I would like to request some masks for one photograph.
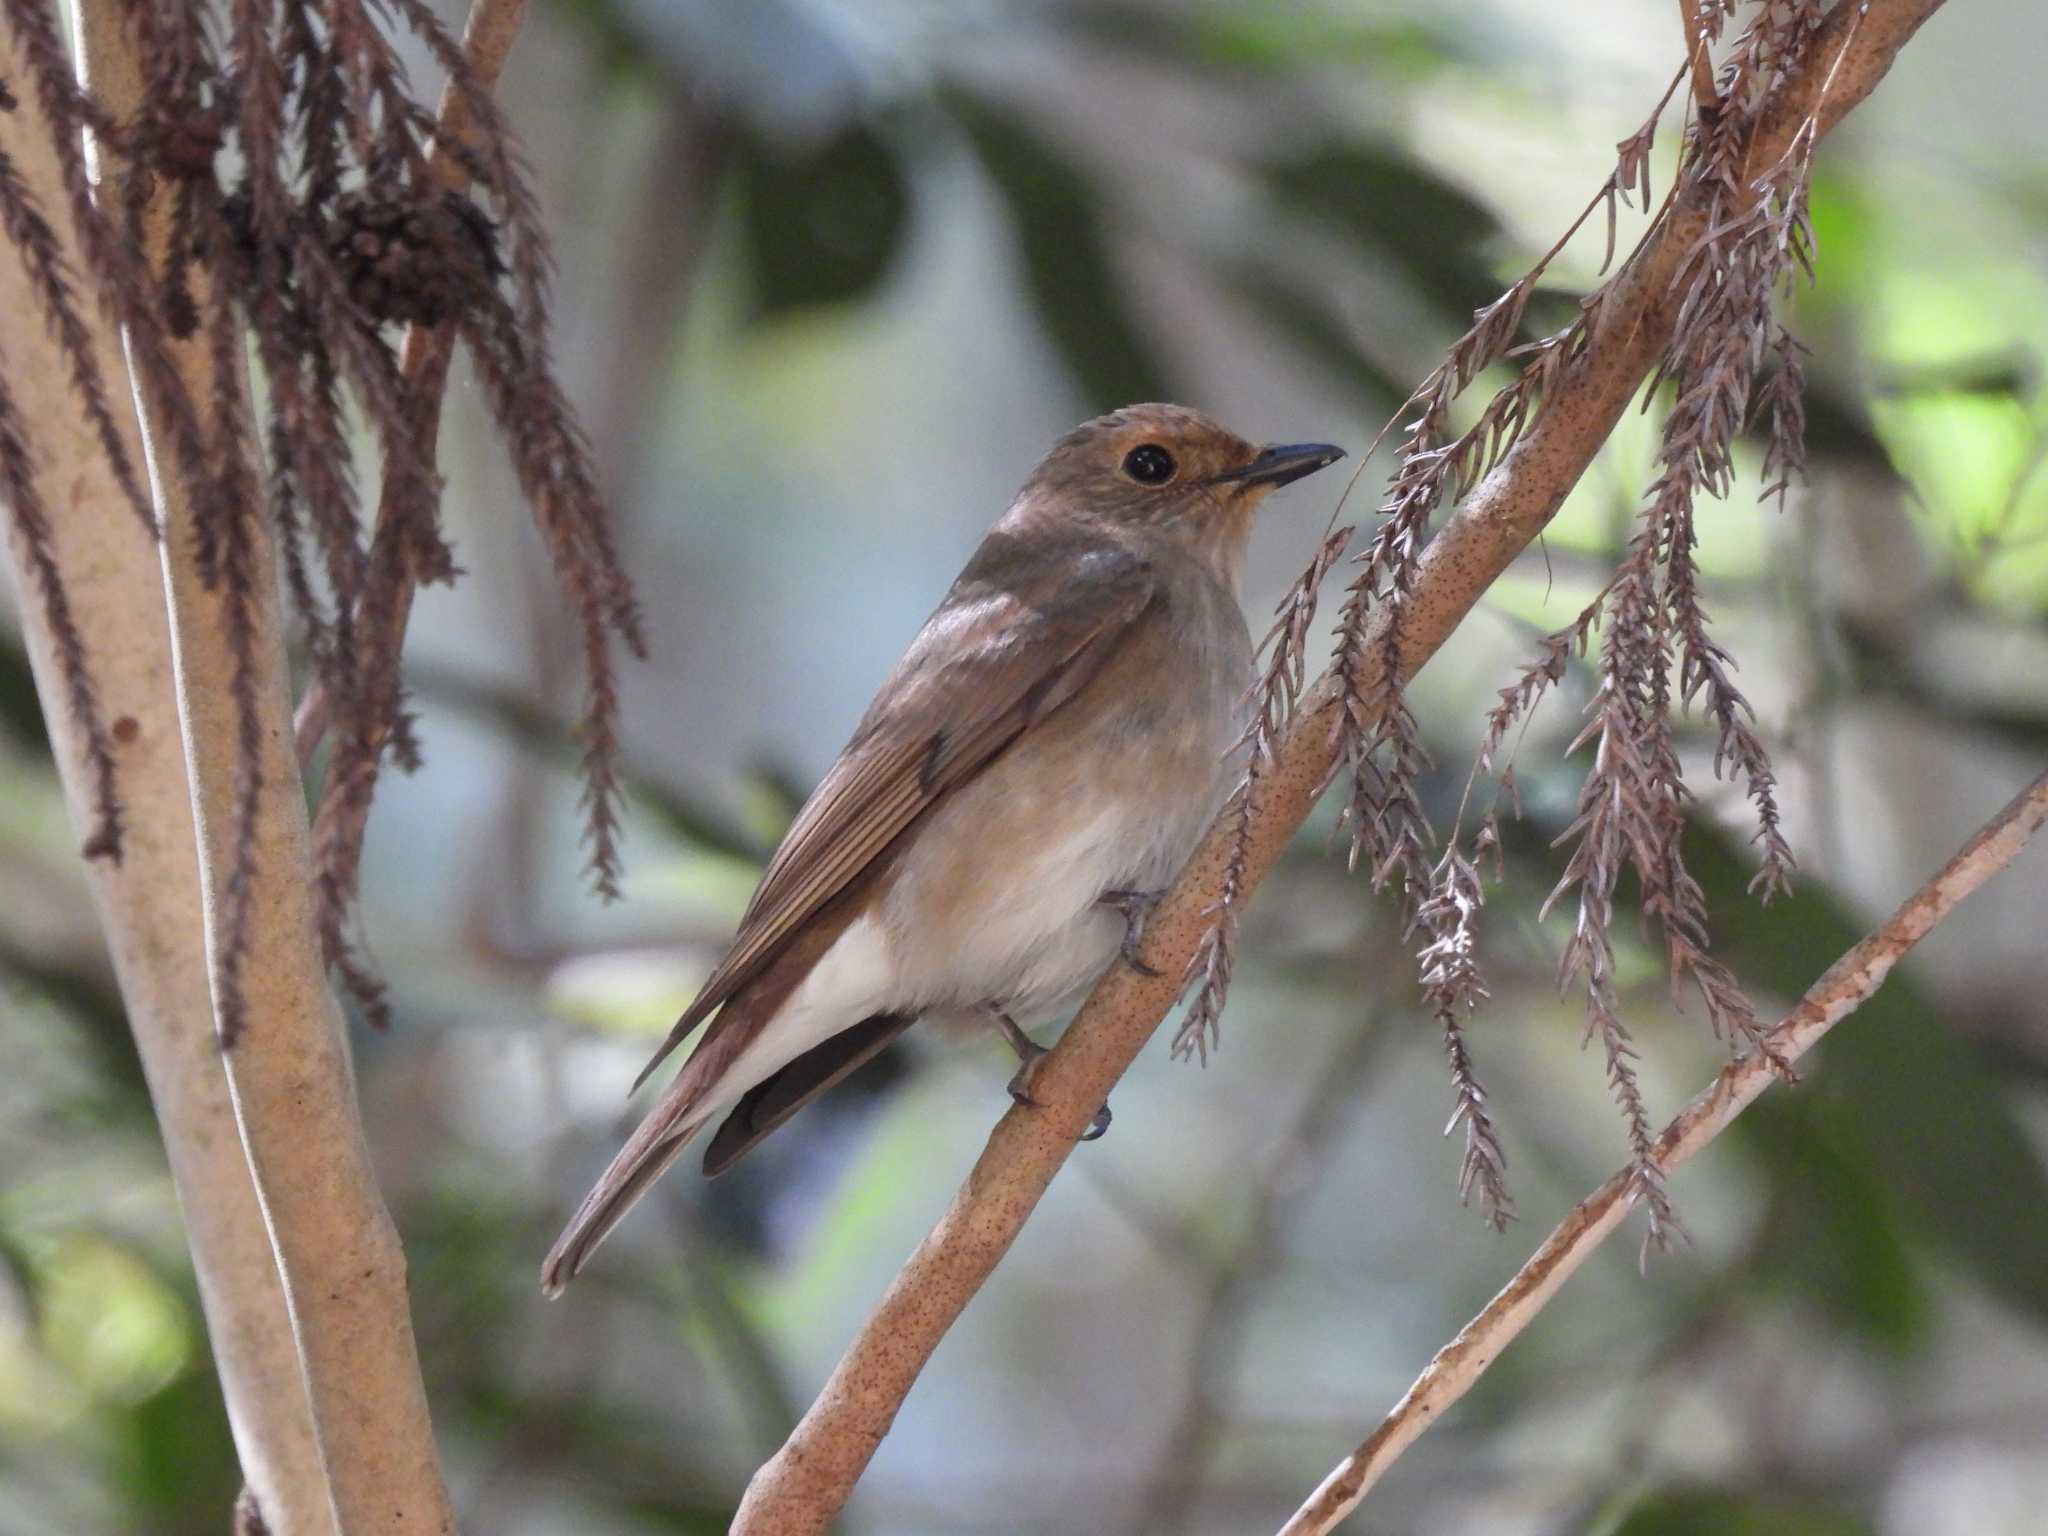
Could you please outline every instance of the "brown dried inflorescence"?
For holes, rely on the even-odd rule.
[[[1776,317],[1777,298],[1812,267],[1806,204],[1812,124],[1774,166],[1748,167],[1745,156],[1772,91],[1825,13],[1820,0],[1756,5],[1716,74],[1707,66],[1735,0],[1708,0],[1692,9],[1687,63],[1643,127],[1620,144],[1615,171],[1561,241],[1488,308],[1402,408],[1397,469],[1343,606],[1334,670],[1341,687],[1336,727],[1353,863],[1365,863],[1377,887],[1398,882],[1425,999],[1442,1031],[1456,1099],[1450,1128],[1466,1133],[1460,1187],[1498,1226],[1510,1215],[1503,1153],[1464,1038],[1463,1021],[1487,994],[1475,956],[1483,855],[1500,853],[1493,811],[1467,845],[1455,831],[1441,853],[1417,789],[1428,759],[1402,691],[1401,620],[1436,510],[1463,498],[1514,445],[1538,402],[1595,331],[1608,287],[1595,292],[1565,329],[1537,340],[1520,340],[1529,298],[1552,260],[1598,208],[1607,209],[1606,265],[1613,262],[1619,203],[1651,209],[1648,157],[1662,113],[1690,80],[1678,177],[1641,237],[1662,236],[1680,198],[1700,213],[1700,234],[1677,278],[1678,318],[1658,376],[1675,395],[1638,525],[1611,581],[1571,625],[1547,637],[1490,714],[1475,770],[1512,795],[1512,768],[1501,758],[1510,734],[1579,657],[1591,656],[1598,676],[1588,723],[1575,745],[1594,748],[1576,819],[1561,841],[1572,850],[1550,902],[1573,898],[1576,919],[1560,960],[1560,981],[1584,988],[1588,1039],[1598,1038],[1633,1152],[1635,1198],[1647,1209],[1652,1242],[1675,1230],[1614,979],[1613,896],[1624,867],[1636,873],[1642,913],[1662,938],[1673,985],[1697,990],[1713,1028],[1739,1049],[1760,1049],[1761,1025],[1732,974],[1710,954],[1705,901],[1680,852],[1690,792],[1672,729],[1672,711],[1698,705],[1716,732],[1715,773],[1739,778],[1754,808],[1761,862],[1753,887],[1766,900],[1786,887],[1795,862],[1780,829],[1771,759],[1700,598],[1695,501],[1729,488],[1735,437],[1753,421],[1767,424],[1766,491],[1779,496],[1804,469],[1802,350]],[[1176,1044],[1183,1053],[1214,1032],[1231,972],[1236,919],[1226,880],[1226,901],[1196,961],[1202,989]],[[1293,709],[1303,626],[1280,626],[1261,686],[1254,743]],[[1454,406],[1483,371],[1504,361],[1520,366],[1462,431],[1450,430]],[[1309,606],[1333,556],[1321,550],[1282,612]],[[1237,803],[1248,804],[1266,759],[1252,752]]]
[[[238,667],[231,684],[242,753],[235,854],[221,926],[220,1029],[230,1044],[243,1022],[238,978],[259,795],[253,644],[260,522],[268,517],[330,725],[332,746],[315,822],[322,937],[331,964],[374,1018],[384,1014],[380,985],[352,955],[344,927],[355,899],[363,829],[382,762],[418,762],[398,660],[412,586],[458,575],[441,523],[433,425],[445,368],[410,376],[398,363],[401,327],[442,328],[467,342],[515,468],[581,623],[591,699],[584,730],[590,870],[601,893],[618,889],[615,639],[641,650],[639,615],[596,489],[587,446],[554,379],[547,350],[549,258],[528,174],[484,80],[421,0],[399,0],[389,11],[361,0],[131,0],[126,13],[150,75],[133,121],[114,121],[76,85],[50,0],[0,0],[54,144],[89,289],[125,337],[138,384],[167,437],[164,472],[182,480],[202,576],[218,592]],[[72,364],[74,385],[122,486],[146,523],[151,511],[124,451],[73,297],[75,283],[43,212],[0,154],[0,226],[27,258],[45,317]],[[102,773],[96,852],[118,853],[120,824],[112,761],[93,701],[85,643],[66,623],[62,590],[40,557],[48,537],[17,415],[0,392],[0,465],[58,640],[70,707]],[[385,21],[393,12],[447,71],[462,131],[446,132],[408,84]],[[348,427],[355,410],[380,442],[378,536],[368,539]],[[214,388],[197,399],[173,362],[178,346],[206,348]],[[263,418],[254,421],[240,384],[246,335],[263,377]],[[88,134],[100,149],[103,192],[95,195],[80,146]]]

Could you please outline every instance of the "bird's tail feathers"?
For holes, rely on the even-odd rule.
[[[716,1108],[693,1103],[700,1095],[676,1093],[677,1083],[640,1124],[587,1195],[544,1260],[541,1271],[541,1289],[549,1299],[557,1298],[608,1234],[654,1182],[672,1165]]]

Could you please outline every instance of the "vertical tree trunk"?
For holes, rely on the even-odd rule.
[[[280,1268],[327,1486],[342,1531],[430,1536],[455,1528],[432,1435],[410,1320],[403,1253],[380,1195],[358,1114],[339,1007],[328,984],[316,927],[306,809],[291,733],[291,709],[276,560],[268,518],[259,505],[242,509],[246,580],[204,581],[192,532],[196,495],[215,491],[185,484],[146,407],[141,419],[163,535],[160,550],[170,613],[175,690],[191,792],[209,970],[218,1006],[226,919],[241,898],[240,985],[248,1022],[241,1041],[221,1054],[242,1142]],[[87,0],[78,10],[80,75],[117,119],[129,117],[141,99],[143,73],[121,0]],[[248,408],[242,379],[216,379],[204,337],[179,345],[174,358],[194,401],[233,400],[232,410]],[[238,841],[247,833],[255,852],[247,891],[230,892]],[[255,815],[245,830],[241,814],[252,768]]]
[[[5,341],[8,378],[38,455],[35,469],[52,517],[53,553],[116,746],[127,825],[121,860],[89,863],[90,883],[160,1125],[183,1214],[210,1341],[244,1478],[277,1536],[335,1536],[336,1530],[282,1286],[257,1194],[245,1160],[217,1047],[198,898],[199,866],[172,676],[170,636],[158,550],[138,526],[72,390],[65,362],[42,324],[18,247],[0,241],[0,313],[11,317]],[[55,648],[28,558],[12,519],[6,519],[23,629],[68,805],[82,840],[94,818],[93,771],[65,700]],[[37,194],[75,271],[77,255],[45,122],[33,93],[23,91],[13,113],[0,118],[0,135],[20,177]],[[119,338],[88,303],[80,307],[95,334],[97,361],[136,463],[142,462]],[[26,78],[7,34],[0,33],[10,78]]]

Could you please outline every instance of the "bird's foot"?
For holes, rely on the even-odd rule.
[[[1006,1087],[1014,1103],[1030,1107],[1041,1107],[1029,1089],[1040,1063],[1050,1052],[1030,1039],[1008,1014],[999,1010],[991,1010],[998,1030],[1019,1058],[1020,1066]],[[1105,1134],[1113,1120],[1110,1108],[1105,1104],[1092,1119],[1088,1128],[1079,1138],[1083,1141],[1093,1141]]]
[[[1120,949],[1121,958],[1134,970],[1147,977],[1157,977],[1163,972],[1141,960],[1138,950],[1147,918],[1163,896],[1165,891],[1112,890],[1101,893],[1096,903],[1116,911],[1124,917],[1126,926]]]

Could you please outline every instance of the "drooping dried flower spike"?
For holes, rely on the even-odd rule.
[[[1500,693],[1475,766],[1511,795],[1512,768],[1500,758],[1509,733],[1565,674],[1572,656],[1592,652],[1599,678],[1581,744],[1594,748],[1576,819],[1561,840],[1571,851],[1550,903],[1575,897],[1575,922],[1560,959],[1560,980],[1584,987],[1588,1040],[1597,1038],[1632,1151],[1634,1197],[1646,1208],[1653,1243],[1678,1229],[1652,1154],[1652,1128],[1614,982],[1613,903],[1622,868],[1636,872],[1642,912],[1662,938],[1673,985],[1698,992],[1714,1030],[1738,1048],[1758,1049],[1762,1027],[1733,975],[1710,955],[1704,895],[1684,866],[1680,844],[1689,800],[1670,717],[1697,701],[1717,732],[1714,771],[1739,776],[1756,813],[1761,860],[1753,888],[1765,899],[1785,888],[1795,862],[1781,831],[1770,757],[1699,596],[1695,499],[1728,490],[1736,435],[1753,420],[1768,420],[1767,492],[1779,496],[1804,467],[1801,349],[1775,317],[1776,299],[1812,267],[1806,193],[1813,134],[1804,131],[1776,164],[1759,170],[1743,163],[1767,100],[1824,15],[1820,0],[1756,5],[1716,76],[1710,62],[1736,0],[1685,4],[1687,61],[1643,127],[1619,144],[1614,172],[1563,238],[1492,304],[1396,415],[1405,424],[1380,524],[1361,555],[1342,613],[1334,670],[1341,689],[1336,727],[1353,864],[1366,863],[1376,888],[1398,880],[1424,996],[1443,1033],[1456,1101],[1450,1128],[1466,1132],[1459,1188],[1498,1226],[1510,1216],[1503,1152],[1464,1038],[1463,1023],[1487,994],[1475,955],[1481,854],[1500,852],[1491,812],[1467,848],[1456,833],[1440,854],[1417,788],[1428,757],[1398,683],[1404,671],[1394,646],[1436,510],[1463,498],[1514,445],[1539,400],[1595,332],[1610,284],[1587,299],[1570,325],[1550,337],[1517,344],[1528,302],[1546,268],[1598,207],[1607,209],[1606,267],[1614,258],[1618,203],[1631,202],[1651,214],[1642,242],[1663,236],[1680,191],[1704,195],[1704,229],[1678,276],[1681,312],[1657,376],[1675,391],[1639,528],[1609,585]],[[1226,876],[1224,902],[1196,960],[1202,988],[1175,1045],[1182,1054],[1213,1036],[1232,966],[1236,927],[1233,882]],[[1653,212],[1648,158],[1662,114],[1687,80],[1687,126],[1676,179]],[[1520,367],[1462,432],[1451,432],[1452,408],[1484,369],[1506,359]],[[1292,710],[1296,691],[1269,666],[1258,697],[1254,743]],[[1238,800],[1240,822],[1263,763],[1254,750]],[[1318,582],[1332,557],[1325,548],[1303,577]]]
[[[502,51],[480,71],[421,0],[379,7],[362,0],[134,0],[125,11],[149,73],[134,120],[115,122],[76,86],[49,0],[0,0],[53,139],[90,289],[125,334],[139,385],[167,432],[166,472],[184,477],[202,574],[219,591],[239,666],[233,695],[244,752],[235,857],[221,929],[219,1022],[229,1044],[241,1026],[240,966],[258,789],[248,613],[256,588],[251,519],[269,517],[334,741],[315,819],[322,936],[330,963],[373,1018],[385,1013],[380,987],[346,942],[369,806],[383,760],[418,761],[398,660],[413,585],[454,580],[457,563],[441,527],[434,437],[445,367],[408,374],[395,344],[404,327],[438,328],[467,342],[521,482],[580,623],[591,698],[585,724],[587,833],[597,889],[617,894],[617,689],[612,641],[642,650],[639,616],[595,482],[587,446],[553,376],[547,348],[547,248],[529,175],[489,91]],[[148,516],[95,371],[47,222],[0,162],[0,227],[27,256],[44,312],[73,366],[73,383],[125,489]],[[449,74],[451,110],[443,123],[412,93],[389,30],[393,13]],[[379,441],[377,538],[367,539],[347,418],[355,409]],[[212,398],[192,399],[171,359],[179,345],[206,347],[215,362]],[[262,377],[263,420],[255,420],[238,384],[246,336]],[[100,841],[116,846],[119,814],[107,774]],[[102,193],[94,194],[80,146],[89,134],[102,158]],[[91,689],[73,681],[68,692],[84,726]]]

